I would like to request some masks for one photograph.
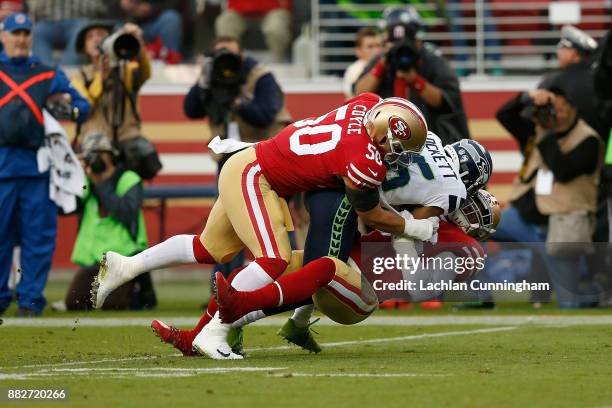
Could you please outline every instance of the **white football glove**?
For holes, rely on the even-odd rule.
[[[401,216],[405,219],[404,236],[422,241],[426,241],[431,240],[434,235],[436,235],[439,227],[439,217],[432,217],[425,219],[415,219],[409,211],[405,210],[401,212]]]

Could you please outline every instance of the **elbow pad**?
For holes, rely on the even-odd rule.
[[[380,200],[379,193],[378,189],[371,189],[357,190],[346,187],[346,196],[353,207],[357,211],[362,212],[366,212],[371,210],[379,204]]]

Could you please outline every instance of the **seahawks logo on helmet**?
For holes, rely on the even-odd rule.
[[[469,195],[474,192],[485,186],[488,182],[493,170],[493,165],[491,157],[487,149],[478,142],[470,139],[464,139],[444,147],[447,153],[459,168],[459,173]]]

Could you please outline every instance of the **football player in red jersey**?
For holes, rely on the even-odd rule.
[[[500,207],[494,196],[484,190],[479,190],[475,195],[468,198],[464,206],[449,216],[450,222],[440,222],[437,243],[424,242],[423,255],[427,258],[441,257],[447,263],[450,259],[463,258],[460,264],[464,266],[462,271],[423,268],[417,271],[413,279],[434,282],[442,280],[452,280],[461,281],[470,279],[483,268],[485,253],[478,241],[487,239],[494,231],[500,220]],[[222,320],[231,323],[250,312],[282,306],[302,303],[315,294],[320,295],[320,289],[335,283],[332,289],[342,285],[347,289],[359,295],[356,285],[347,284],[346,279],[337,279],[341,272],[334,274],[320,270],[305,274],[303,269],[285,275],[273,283],[255,291],[241,292],[230,286],[221,274],[216,274],[217,286],[217,297]],[[328,289],[331,294],[324,294],[327,303],[325,313],[336,322],[356,322],[364,319],[374,310],[367,305],[368,296],[357,297],[353,296],[345,297],[341,291]],[[350,257],[357,265],[361,265],[361,242],[389,242],[387,257],[393,258],[396,251],[390,244],[395,240],[390,236],[376,231],[361,238],[354,247]],[[409,293],[425,299],[437,296],[441,293],[421,290],[416,290]],[[321,351],[315,343],[306,348],[310,351]],[[396,275],[389,280],[402,279],[403,273],[398,270]],[[396,252],[401,253],[406,247],[398,246]],[[257,319],[246,319],[247,324]],[[361,283],[363,290],[370,290],[368,285],[365,289]],[[366,307],[361,310],[356,310],[360,307]]]
[[[240,290],[254,290],[274,281],[284,272],[292,255],[287,233],[292,227],[285,198],[295,193],[345,185],[348,199],[366,224],[389,233],[425,240],[429,239],[437,228],[437,219],[406,219],[381,207],[377,188],[384,178],[386,169],[381,158],[390,163],[410,161],[410,154],[421,152],[427,133],[427,126],[422,114],[412,103],[400,98],[381,99],[373,94],[364,94],[350,100],[342,106],[317,118],[298,121],[286,128],[273,138],[238,152],[227,161],[219,177],[219,197],[212,209],[201,236],[180,235],[173,237],[132,257],[124,257],[113,252],[106,253],[92,289],[92,303],[99,308],[109,293],[126,281],[146,271],[184,263],[225,263],[245,246],[253,253],[255,260],[235,276],[231,284]],[[200,351],[215,359],[237,359],[242,357],[231,352],[225,341],[228,328],[222,326],[217,316],[206,335],[211,339]],[[342,266],[340,261],[322,258],[307,264],[308,270],[334,270]]]

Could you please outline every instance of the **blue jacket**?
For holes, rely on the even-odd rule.
[[[36,159],[37,149],[42,143],[40,133],[39,124],[32,125],[33,112],[21,109],[18,115],[10,120],[3,118],[1,126],[26,126],[31,132],[31,138],[23,140],[5,140],[0,142],[0,178],[25,177],[33,177],[40,176]],[[39,103],[51,95],[61,93],[69,93],[72,98],[72,106],[78,108],[80,113],[78,121],[83,122],[87,117],[90,108],[89,104],[72,85],[61,69],[45,67],[37,57],[15,58],[9,58],[4,52],[0,52],[0,70],[8,76],[13,75],[23,77],[32,76],[41,72],[54,70],[54,74],[47,84],[42,87],[31,86],[32,97]],[[8,108],[4,113],[11,112]],[[41,91],[45,94],[35,94]],[[14,98],[21,98],[17,94]],[[0,117],[2,112],[0,107]]]

